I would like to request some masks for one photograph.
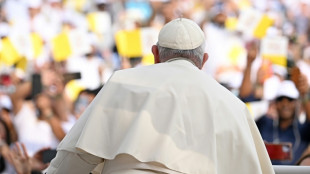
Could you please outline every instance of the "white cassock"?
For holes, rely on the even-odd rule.
[[[58,154],[51,164],[47,171],[48,174],[63,173],[85,174],[90,172],[99,163],[105,159],[105,164],[101,173],[107,174],[174,173],[197,174],[225,174],[229,173],[238,174],[265,174],[274,173],[272,166],[263,142],[258,130],[244,103],[223,87],[208,75],[188,61],[181,58],[167,62],[131,69],[117,71],[102,89],[58,147]]]

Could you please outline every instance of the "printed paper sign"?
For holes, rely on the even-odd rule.
[[[286,60],[288,52],[288,40],[286,37],[278,36],[276,37],[267,37],[263,39],[262,38],[261,47],[261,56],[265,59],[267,59],[271,61],[272,63],[284,66],[286,66]]]

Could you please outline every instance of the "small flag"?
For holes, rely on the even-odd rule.
[[[71,48],[68,34],[65,32],[63,32],[52,39],[52,50],[53,56],[56,62],[57,61],[63,61],[67,59],[71,54],[72,52]]]
[[[94,13],[90,13],[87,15],[87,19],[89,27],[90,30],[95,33],[100,34],[110,33],[111,29],[112,22],[111,21],[111,15],[107,12],[92,12]]]
[[[116,44],[119,54],[124,57],[141,57],[143,53],[142,52],[141,33],[140,29],[135,30],[125,31],[124,30],[117,32],[115,37],[116,39]]]
[[[29,33],[25,34],[19,33],[12,33],[9,37],[13,45],[17,51],[20,55],[25,57],[29,60],[35,59],[36,58],[42,53],[43,47],[43,41],[39,34],[35,33]]]
[[[1,39],[0,59],[0,62],[6,65],[11,66],[13,65],[21,59],[22,57],[18,52],[14,46],[11,41],[8,37]]]
[[[116,33],[115,37],[116,39],[116,45],[118,49],[120,55],[124,57],[142,57],[147,56],[152,54],[151,49],[152,49],[152,45],[155,45],[157,41],[157,38],[159,31],[154,28],[141,28],[143,29],[129,30],[122,30]],[[149,58],[144,60],[147,60],[150,64],[150,57],[147,57]]]
[[[42,53],[43,49],[43,41],[41,37],[36,33],[31,33],[30,40],[31,38],[31,42],[33,49],[32,48],[33,52],[34,53],[32,53],[34,57],[35,58],[36,58]]]
[[[280,65],[285,67],[287,66],[287,62],[288,46],[288,40],[286,37],[278,36],[276,37],[266,37],[262,39],[261,46],[261,51],[260,53],[263,59],[266,59],[270,61],[274,64]]]
[[[237,28],[237,30],[242,32],[247,35],[252,36],[259,39],[263,38],[266,34],[268,28],[273,24],[273,20],[265,14],[264,14],[257,10],[251,9],[246,9],[242,11],[238,21]]]

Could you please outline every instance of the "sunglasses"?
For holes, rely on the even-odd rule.
[[[289,97],[283,96],[279,96],[281,97],[276,98],[277,103],[278,102],[283,100],[286,99],[291,102],[295,100],[295,99]]]

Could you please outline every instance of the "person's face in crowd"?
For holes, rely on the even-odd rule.
[[[33,18],[38,14],[40,13],[40,8],[28,8],[28,11],[31,18]]]
[[[36,99],[36,105],[38,108],[39,109],[43,109],[50,108],[51,106],[51,101],[49,97],[47,95],[43,94],[38,94],[37,98]]]
[[[218,26],[224,27],[225,26],[225,22],[227,18],[227,17],[224,13],[220,13],[214,17],[214,21],[217,25],[218,23]]]
[[[177,8],[177,3],[176,1],[172,1],[164,4],[163,3],[162,9],[162,13],[164,16],[166,24],[168,22],[169,22],[177,17],[180,17],[176,15],[181,15],[176,13],[178,13],[176,6]]]
[[[293,119],[295,111],[296,104],[296,100],[286,97],[280,97],[276,99],[276,108],[278,112],[279,118],[282,120],[286,120]]]

